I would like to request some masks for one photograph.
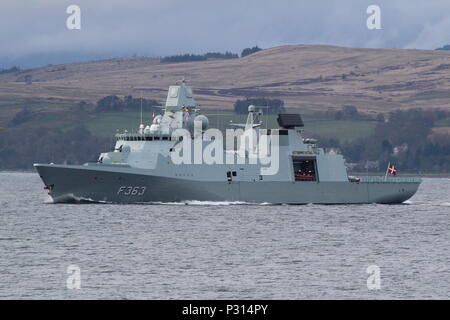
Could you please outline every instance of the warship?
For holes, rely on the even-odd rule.
[[[161,106],[161,114],[154,116],[151,124],[145,125],[141,123],[136,131],[117,133],[114,151],[101,153],[97,161],[80,165],[52,164],[33,164],[54,202],[156,203],[196,201],[219,201],[280,204],[352,204],[373,203],[394,204],[404,202],[415,194],[421,182],[420,178],[349,176],[343,156],[335,152],[328,152],[317,146],[317,140],[304,136],[304,124],[299,114],[279,114],[277,120],[279,127],[274,129],[262,128],[262,109],[249,105],[246,124],[230,124],[234,129],[224,138],[219,129],[208,129],[209,123],[208,118],[201,114],[193,96],[192,88],[183,80],[169,87],[165,106]]]

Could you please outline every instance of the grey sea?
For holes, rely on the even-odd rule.
[[[450,195],[450,178],[425,179],[416,195],[403,205],[317,205],[285,206],[261,204],[191,202],[180,204],[116,205],[104,204],[52,204],[37,174],[30,173],[2,172],[0,178],[0,299],[389,299],[450,299],[449,239]]]

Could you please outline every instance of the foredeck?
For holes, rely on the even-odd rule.
[[[367,177],[360,177],[360,182],[369,183],[421,183],[422,179],[421,178],[413,177],[386,177],[374,176],[371,176]]]

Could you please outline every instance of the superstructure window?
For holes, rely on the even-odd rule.
[[[228,181],[232,181],[232,177],[236,177],[237,176],[237,172],[235,171],[227,171],[227,179]]]
[[[295,181],[317,181],[316,166],[316,159],[314,158],[309,158],[293,157],[293,163],[294,177]]]

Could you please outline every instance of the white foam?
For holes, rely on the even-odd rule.
[[[240,205],[271,205],[271,203],[263,202],[265,203],[254,203],[239,201],[208,201],[188,200],[190,201],[172,202],[143,202],[140,204],[146,204],[167,205],[182,205],[203,206],[219,206]]]
[[[53,198],[49,195],[48,194],[47,199],[44,200],[45,205],[46,204],[50,204],[54,203],[54,202]]]
[[[61,196],[55,198],[50,202],[45,202],[48,203],[98,203],[107,204],[112,203],[108,201],[98,200],[93,200],[92,198],[82,197],[75,196],[75,195],[71,193],[69,194],[65,194]]]
[[[432,205],[436,205],[436,204],[432,202],[416,201],[407,200],[402,203],[403,204],[404,204],[420,206],[426,205],[427,206]]]

